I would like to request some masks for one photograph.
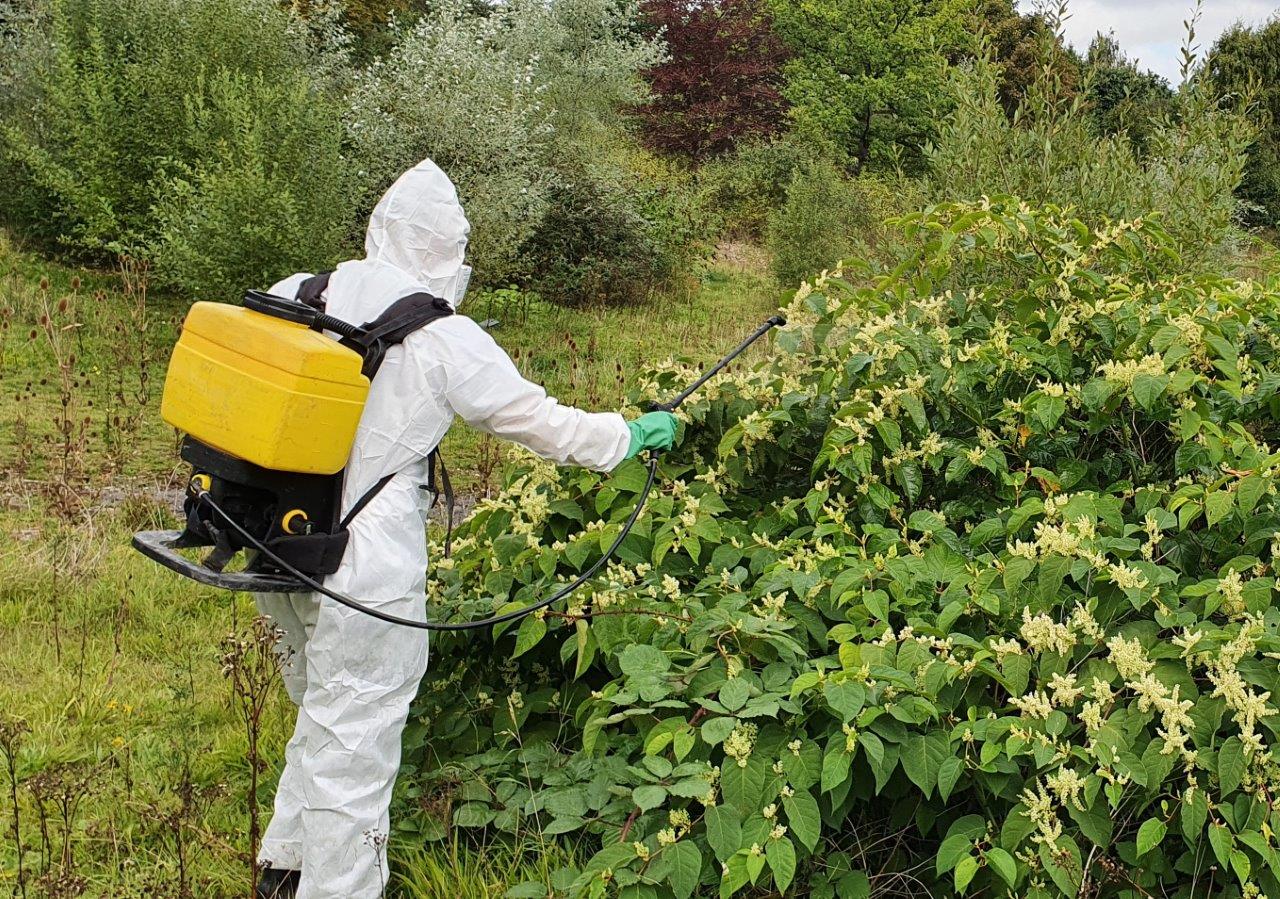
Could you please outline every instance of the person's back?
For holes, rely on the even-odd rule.
[[[589,413],[559,404],[537,385],[525,380],[493,339],[470,318],[455,314],[437,319],[389,349],[371,385],[344,477],[343,515],[385,478],[386,482],[350,522],[350,537],[342,564],[325,585],[393,615],[424,621],[427,553],[424,525],[428,458],[458,415],[470,424],[519,443],[553,461],[607,471],[645,447],[669,446],[676,432],[672,416],[654,412],[643,429],[613,413]],[[309,899],[363,899],[382,895],[390,795],[399,764],[401,731],[427,662],[427,632],[389,624],[309,594],[257,596],[259,608],[281,626],[283,679],[300,712],[259,859],[268,868],[259,895]],[[399,298],[423,291],[458,304],[469,226],[450,181],[431,161],[424,161],[400,177],[375,208],[366,239],[366,258],[337,266],[319,298],[330,315],[355,324],[371,321]],[[271,293],[293,297],[310,274],[300,273],[273,285]]]

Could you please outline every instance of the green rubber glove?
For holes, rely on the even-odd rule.
[[[644,449],[655,449],[668,450],[673,446],[678,428],[678,421],[672,413],[662,411],[646,413],[627,424],[631,434],[630,443],[625,459],[632,459]]]

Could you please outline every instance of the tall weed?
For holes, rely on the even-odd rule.
[[[1125,133],[1100,134],[1087,105],[1088,89],[1071,91],[1054,68],[1044,67],[1011,117],[998,99],[1000,68],[988,55],[952,68],[949,86],[954,106],[926,151],[931,171],[926,184],[935,200],[976,200],[984,196],[1010,193],[1032,203],[1052,203],[1072,207],[1085,222],[1095,225],[1107,218],[1133,219],[1156,213],[1187,261],[1205,261],[1221,254],[1235,243],[1239,205],[1233,194],[1242,177],[1254,128],[1242,112],[1224,107],[1203,79],[1193,77],[1183,84],[1173,101],[1176,114],[1153,124],[1143,153]]]

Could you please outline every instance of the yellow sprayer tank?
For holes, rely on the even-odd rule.
[[[369,388],[369,380],[361,373],[362,355],[307,327],[240,307],[210,302],[196,302],[189,311],[169,364],[160,413],[166,422],[208,446],[268,469],[301,473],[334,474],[345,466]]]

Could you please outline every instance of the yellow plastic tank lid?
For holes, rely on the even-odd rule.
[[[368,383],[361,372],[363,361],[361,355],[323,334],[298,324],[233,305],[210,302],[197,302],[190,308],[182,329],[231,352],[250,357],[283,372],[312,379],[352,385]],[[288,351],[281,352],[282,336],[287,343]]]

